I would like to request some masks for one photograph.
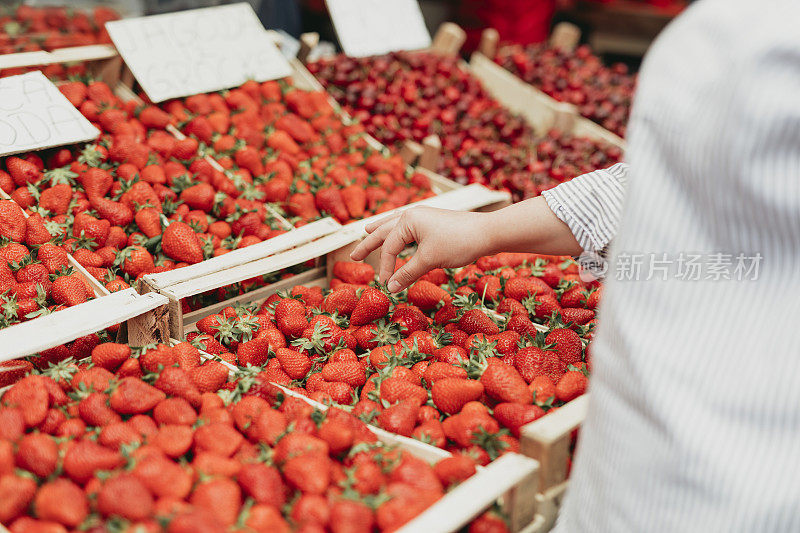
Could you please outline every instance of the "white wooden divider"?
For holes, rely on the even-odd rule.
[[[123,322],[168,304],[168,299],[161,295],[153,293],[138,295],[134,289],[130,288],[99,298],[29,321],[0,330],[0,362],[33,354],[45,350]]]
[[[289,233],[285,233],[262,242],[215,257],[193,265],[157,274],[152,274],[145,276],[146,282],[155,289],[164,289],[178,283],[182,283],[233,267],[238,266],[282,252],[294,247],[305,244],[316,239],[333,233],[342,228],[341,224],[329,217],[305,225]]]

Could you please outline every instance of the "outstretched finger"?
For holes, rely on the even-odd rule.
[[[379,280],[383,283],[390,278],[394,272],[397,256],[404,250],[406,246],[415,240],[407,218],[401,217],[399,221],[387,235],[381,248]]]
[[[364,259],[373,251],[380,247],[389,233],[395,227],[397,220],[395,216],[384,221],[382,225],[376,226],[364,240],[352,251],[350,256],[352,260],[359,261]]]
[[[380,227],[388,222],[392,221],[396,221],[402,213],[396,213],[391,215],[372,222],[365,226],[365,231],[368,233],[372,233],[376,229]]]
[[[390,292],[398,292],[408,287],[428,271],[429,268],[422,259],[421,254],[415,254],[410,260],[393,274],[389,280],[387,287]]]

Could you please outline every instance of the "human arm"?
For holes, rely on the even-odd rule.
[[[432,268],[464,266],[482,256],[503,252],[533,252],[555,255],[578,255],[584,249],[599,251],[613,235],[621,206],[621,197],[616,201],[624,186],[626,166],[617,165],[606,170],[589,173],[545,192],[541,197],[533,198],[490,213],[457,212],[424,207],[411,209],[400,214],[369,224],[366,229],[369,234],[350,256],[355,260],[364,260],[374,249],[381,248],[379,279],[383,282],[388,280],[390,290],[394,292],[402,290]],[[394,273],[396,256],[411,242],[417,242],[418,248],[411,260]],[[598,231],[593,230],[592,216],[598,221]]]

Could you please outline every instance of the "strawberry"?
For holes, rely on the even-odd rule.
[[[237,355],[239,366],[260,366],[266,363],[270,352],[270,342],[268,338],[264,337],[256,337],[256,338],[246,342],[241,343],[237,348]]]
[[[192,477],[187,470],[180,465],[159,454],[153,453],[137,460],[132,472],[135,477],[157,498],[168,498],[183,499],[190,493],[193,482]]]
[[[556,386],[556,397],[559,401],[568,402],[585,393],[588,383],[588,378],[582,372],[576,371],[567,371],[559,380]]]
[[[132,279],[137,279],[142,275],[150,273],[156,268],[153,257],[147,249],[142,246],[133,245],[125,248],[119,252],[115,261],[117,264],[121,264],[123,271]]]
[[[33,366],[31,362],[24,360],[11,360],[0,363],[0,387],[6,387],[15,383],[24,377],[28,373],[33,370]]]
[[[188,224],[178,221],[173,221],[166,229],[163,233],[161,245],[164,252],[167,256],[175,260],[192,264],[201,262],[204,258],[201,244],[197,235]]]
[[[351,219],[358,219],[364,217],[367,201],[366,192],[363,187],[355,184],[344,187],[341,190],[341,197],[344,204]]]
[[[160,130],[165,128],[171,122],[171,118],[169,114],[161,109],[153,105],[148,105],[139,112],[138,118],[142,125],[149,129],[156,129]]]
[[[193,491],[190,502],[196,507],[208,509],[224,526],[231,527],[236,522],[241,506],[241,490],[234,480],[223,478],[217,478],[200,483]]]
[[[16,407],[21,411],[24,423],[28,427],[37,426],[45,419],[49,405],[49,398],[45,382],[46,378],[31,375],[24,378],[12,386],[2,397],[2,405],[8,407]]]
[[[176,354],[171,348],[163,344],[158,344],[155,348],[149,349],[140,355],[139,361],[143,370],[147,372],[161,372],[164,368],[173,367],[176,363]]]
[[[104,197],[111,188],[114,180],[110,173],[104,169],[94,167],[89,169],[78,178],[86,194],[90,201],[94,198]]]
[[[58,86],[59,91],[67,98],[71,104],[78,109],[87,97],[87,86],[80,81],[64,82]]]
[[[529,383],[537,376],[543,374],[555,379],[563,373],[562,364],[556,352],[540,348],[536,346],[529,346],[525,347],[521,347],[514,356],[513,364],[525,381]]]
[[[391,303],[390,299],[381,291],[371,287],[367,287],[362,294],[351,316],[350,323],[353,326],[361,326],[372,322],[383,317],[388,313]]]
[[[440,302],[447,302],[451,301],[451,297],[445,290],[429,281],[423,280],[419,280],[411,286],[408,291],[408,301],[423,310],[428,310],[436,308]]]
[[[525,381],[517,370],[497,358],[488,358],[485,369],[480,377],[480,381],[483,385],[488,396],[502,402],[529,404],[532,402],[532,396]]]
[[[419,411],[419,405],[415,402],[400,402],[385,409],[378,415],[376,420],[378,425],[384,429],[404,436],[410,436],[414,428]]]
[[[457,454],[450,457],[445,458],[436,463],[433,468],[435,474],[444,486],[449,486],[464,481],[473,475],[476,471],[475,461],[465,455]]]
[[[149,238],[155,237],[162,234],[162,226],[159,211],[152,207],[146,207],[135,211],[134,220],[140,231]]]
[[[294,338],[299,336],[308,325],[305,306],[298,300],[291,298],[285,298],[278,302],[275,308],[275,319],[277,328],[286,336]]]
[[[494,418],[502,425],[510,430],[515,437],[519,438],[520,434],[520,429],[525,425],[536,420],[545,414],[541,407],[534,405],[524,405],[516,403],[501,403],[495,406],[493,414]]]
[[[551,403],[555,400],[556,390],[553,379],[546,375],[539,375],[533,379],[529,385],[529,389],[534,395],[534,401],[536,404],[543,405]],[[563,375],[563,372],[558,376]]]
[[[78,414],[87,424],[92,425],[101,426],[121,420],[120,416],[108,406],[108,398],[106,394],[94,392],[89,394],[78,403]]]
[[[322,310],[328,313],[332,313],[337,312],[339,315],[350,316],[356,307],[358,300],[355,289],[351,286],[341,286],[330,292],[326,297],[322,306]]]
[[[124,464],[124,459],[119,453],[111,450],[91,440],[84,439],[75,442],[72,446],[68,447],[63,460],[63,469],[65,474],[76,483],[82,484],[89,480],[98,470],[112,470]]]
[[[260,463],[252,463],[243,465],[238,477],[238,481],[245,495],[252,498],[255,502],[271,505],[279,509],[286,503],[285,487],[279,471],[275,467]]]
[[[338,499],[332,504],[330,512],[330,528],[333,533],[368,533],[373,531],[375,520],[374,512],[369,506],[362,502],[348,499]]]
[[[8,200],[0,200],[0,237],[4,237],[16,242],[24,242],[26,233],[26,223],[25,216],[21,208],[15,202]]]
[[[58,478],[43,485],[36,494],[33,505],[38,518],[58,523],[71,528],[76,527],[84,521],[89,513],[89,502],[85,492],[78,486],[65,478]]]
[[[583,325],[587,323],[595,317],[595,313],[592,309],[572,308],[564,308],[561,312],[561,318],[564,323],[569,325],[573,324],[578,325]]]
[[[154,384],[155,388],[160,390],[170,396],[175,396],[183,398],[189,402],[193,407],[199,407],[200,403],[200,390],[193,380],[192,375],[188,372],[180,368],[172,367],[167,367],[162,370]]]
[[[154,501],[152,495],[143,484],[135,475],[127,473],[121,473],[105,481],[98,492],[96,504],[98,511],[105,517],[118,517],[134,521],[147,519],[153,515]]]
[[[213,186],[207,183],[199,183],[183,190],[180,194],[180,199],[193,210],[199,210],[207,213],[211,212],[214,205],[214,199],[216,192]]]
[[[338,220],[339,222],[344,223],[349,220],[349,213],[339,189],[332,187],[325,187],[317,190],[315,197],[315,206],[320,212],[329,214]]]
[[[89,298],[89,293],[83,278],[76,274],[58,276],[52,283],[51,294],[53,301],[58,304],[62,304],[68,306],[73,306],[84,302]]]
[[[481,381],[477,381],[458,378],[446,378],[438,380],[434,383],[431,389],[432,399],[437,408],[443,412],[449,414],[454,414],[460,412],[462,407],[468,402],[476,400],[480,398],[484,390],[484,386]]]
[[[29,471],[41,478],[46,478],[52,474],[56,469],[58,461],[58,447],[55,441],[50,436],[40,433],[31,433],[22,438],[17,445],[16,463],[19,467]]]
[[[486,335],[495,335],[499,332],[499,328],[495,322],[487,315],[482,311],[478,309],[471,309],[464,312],[458,321],[458,328],[468,334],[475,334],[482,333]]]
[[[153,410],[153,418],[159,424],[171,424],[192,426],[197,421],[197,414],[190,404],[185,399],[178,397],[174,397],[165,399],[158,403]]]
[[[468,377],[466,371],[461,367],[453,364],[440,361],[433,361],[425,368],[423,375],[425,382],[431,385],[440,380],[448,378],[454,378],[465,379]],[[441,349],[445,350],[446,348]]]
[[[346,283],[357,285],[364,285],[374,280],[375,272],[372,266],[366,263],[342,261],[339,261],[334,264],[333,273],[334,277],[340,279]]]
[[[21,476],[14,474],[7,474],[0,477],[0,523],[5,524],[10,524],[19,516],[23,514],[36,494],[37,488],[36,481],[26,476]]]
[[[209,360],[190,371],[190,375],[193,382],[201,393],[210,392],[215,392],[221,388],[228,380],[229,370],[225,365],[217,361]]]
[[[42,177],[42,171],[32,162],[12,155],[5,160],[7,170],[18,187],[23,187],[29,184],[36,184]]]
[[[325,493],[330,483],[331,461],[328,456],[318,453],[307,453],[302,455],[290,457],[285,463],[283,467],[283,475],[289,485],[301,491],[305,494],[320,495]]]
[[[111,408],[123,415],[127,415],[144,413],[150,411],[160,402],[165,399],[165,393],[133,376],[120,379],[109,398]]]
[[[577,333],[568,328],[555,328],[548,333],[545,339],[546,344],[554,344],[556,351],[563,362],[569,364],[573,364],[582,360],[582,356],[583,348],[581,340]]]
[[[150,438],[149,442],[161,449],[168,457],[175,458],[183,456],[190,450],[193,439],[193,432],[190,427],[182,425],[176,425],[168,424],[160,427],[156,435]]]
[[[133,211],[126,205],[122,202],[118,202],[99,196],[90,196],[89,199],[92,208],[95,209],[101,218],[109,221],[111,225],[124,227],[131,223],[134,217]]]
[[[96,366],[112,371],[116,370],[123,363],[131,356],[131,352],[130,347],[124,344],[112,343],[107,343],[96,346],[91,353],[92,363]]]
[[[343,382],[353,387],[358,387],[364,385],[366,381],[366,375],[364,367],[360,361],[351,361],[329,362],[323,366],[321,374],[326,381],[339,382]]]
[[[277,358],[280,363],[282,369],[293,379],[303,379],[311,368],[312,362],[308,356],[294,350],[287,348],[278,348],[275,352]]]

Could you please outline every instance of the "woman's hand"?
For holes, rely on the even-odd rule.
[[[384,283],[388,278],[388,289],[392,292],[397,292],[407,287],[430,270],[441,267],[459,267],[470,263],[488,252],[491,236],[484,225],[489,217],[484,213],[462,212],[426,207],[416,207],[385,219],[371,223],[365,228],[369,234],[350,255],[353,260],[364,260],[374,249],[381,248],[379,280]],[[409,262],[394,272],[396,258],[411,242],[417,242],[418,249]]]
[[[358,261],[365,259],[372,251],[381,248],[379,280],[384,283],[388,278],[388,289],[392,292],[400,291],[434,268],[464,266],[483,256],[501,252],[532,252],[555,255],[579,255],[582,250],[568,226],[555,215],[542,197],[536,197],[490,213],[462,212],[425,207],[417,207],[368,225],[365,230],[370,234],[351,253],[351,259]],[[416,242],[419,248],[409,262],[394,273],[396,257],[411,242]]]

